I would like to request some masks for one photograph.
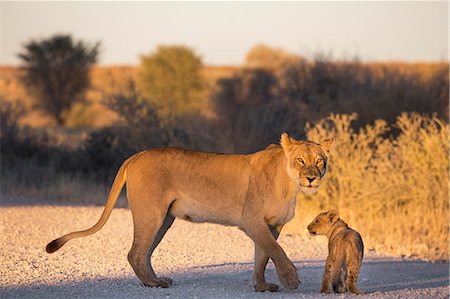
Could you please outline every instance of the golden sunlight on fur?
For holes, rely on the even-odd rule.
[[[362,239],[359,233],[349,227],[343,220],[339,218],[339,213],[335,210],[332,211],[324,212],[317,215],[307,228],[311,235],[326,235],[329,241],[328,246],[328,256],[326,261],[321,290],[324,293],[343,293],[347,291],[358,295],[363,293],[356,287],[364,253],[364,247]]]
[[[128,200],[133,215],[134,229],[134,241],[127,258],[136,274],[145,286],[168,288],[172,282],[171,278],[158,277],[153,270],[150,260],[151,255],[176,218],[197,222],[206,222],[237,226],[247,234],[255,243],[255,264],[253,282],[256,291],[276,291],[279,286],[265,281],[264,273],[269,257],[273,260],[280,281],[287,289],[296,289],[300,283],[296,269],[276,240],[283,226],[294,217],[297,194],[301,191],[316,191],[326,172],[327,155],[332,143],[332,139],[326,139],[319,144],[312,141],[298,141],[283,133],[281,137],[281,146],[271,146],[255,153],[246,155],[206,153],[175,148],[162,148],[143,151],[128,158],[119,169],[113,184],[104,210],[99,221],[92,228],[67,234],[49,243],[46,249],[48,253],[55,252],[71,239],[90,235],[101,229],[109,218],[122,187],[126,183]]]

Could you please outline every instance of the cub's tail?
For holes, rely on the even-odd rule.
[[[66,243],[70,240],[74,238],[82,237],[92,235],[103,227],[107,221],[112,211],[118,197],[126,180],[127,173],[126,170],[128,164],[126,160],[120,168],[117,173],[109,194],[105,207],[101,216],[97,223],[95,225],[88,229],[80,231],[72,232],[52,241],[46,246],[46,250],[48,253],[52,253],[56,251],[62,247]]]

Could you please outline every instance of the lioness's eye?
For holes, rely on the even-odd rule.
[[[303,159],[301,158],[297,158],[296,161],[298,163],[301,165],[304,165],[305,163]]]

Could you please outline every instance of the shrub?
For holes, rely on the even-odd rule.
[[[280,132],[287,131],[299,137],[305,137],[304,127],[306,122],[314,123],[332,113],[343,114],[357,113],[359,117],[351,122],[352,128],[359,128],[380,119],[385,120],[390,126],[402,112],[417,112],[427,114],[437,113],[442,119],[448,115],[448,64],[439,64],[432,67],[429,75],[422,74],[419,69],[408,67],[406,71],[399,67],[387,65],[375,66],[354,61],[334,62],[320,56],[313,61],[302,60],[284,67],[283,72],[266,69],[247,69],[235,74],[231,77],[219,80],[216,89],[211,98],[212,106],[223,132],[223,143],[227,151],[247,153],[258,149],[278,140]]]
[[[252,69],[263,69],[268,70],[274,72],[282,71],[290,65],[294,65],[300,61],[300,57],[294,54],[287,52],[282,49],[277,48],[273,48],[269,46],[263,44],[259,44],[252,48],[247,54],[245,60],[245,67]]]
[[[448,180],[449,170],[448,147],[449,125],[437,118],[404,113],[397,118],[395,125],[400,133],[395,137],[388,134],[390,128],[385,121],[379,120],[356,131],[352,129],[351,123],[356,120],[356,115],[332,115],[307,128],[308,139],[317,140],[333,134],[336,142],[331,152],[327,176],[317,195],[309,198],[301,194],[298,209],[299,216],[294,225],[297,231],[304,232],[307,224],[318,212],[330,209],[338,209],[345,220],[361,233],[369,248],[377,248],[381,251],[432,259],[448,259],[449,204],[448,199]]]
[[[299,102],[294,103],[286,101],[279,95],[279,87],[277,79],[270,71],[258,69],[244,71],[229,79],[221,79],[218,83],[218,90],[212,99],[213,108],[218,117],[218,124],[221,129],[220,141],[222,145],[222,150],[229,152],[249,153],[262,148],[273,142],[277,141],[281,132],[288,131],[296,135],[301,135],[304,120]]]
[[[204,86],[200,71],[202,67],[202,60],[190,48],[183,46],[159,46],[157,51],[146,56],[141,56],[141,64],[139,74],[139,86],[145,98],[149,100],[157,109],[159,115],[170,122],[178,115],[195,110],[201,92]]]
[[[26,113],[25,106],[18,101],[11,102],[6,101],[0,96],[0,137],[2,141],[2,145],[5,146],[5,144],[12,147],[12,143],[19,137],[20,133],[20,127],[19,123],[20,121]]]

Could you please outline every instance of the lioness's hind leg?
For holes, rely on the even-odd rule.
[[[163,223],[158,232],[154,240],[148,255],[149,255],[150,262],[151,264],[151,257],[154,251],[159,244],[166,233],[172,225],[175,219],[176,218],[168,213],[167,213],[164,219]],[[172,283],[172,279],[171,279],[167,277],[161,277],[158,279],[165,280],[170,286]]]
[[[170,286],[171,282],[169,279],[159,278],[156,275],[152,267],[150,257],[151,254],[158,244],[168,227],[158,237],[158,234],[164,222],[166,216],[166,212],[162,213],[155,206],[153,210],[145,209],[137,210],[132,207],[134,226],[134,238],[132,247],[129,252],[128,259],[134,271],[143,284],[150,287],[161,287],[165,288]]]

